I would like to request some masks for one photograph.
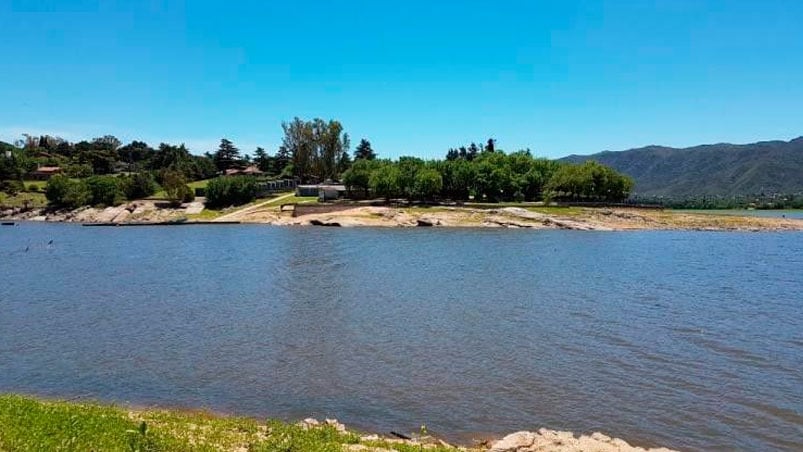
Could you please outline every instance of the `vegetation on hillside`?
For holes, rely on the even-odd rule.
[[[588,160],[595,160],[632,177],[635,182],[633,194],[642,199],[659,201],[665,204],[704,208],[717,207],[744,207],[752,203],[778,205],[792,205],[787,198],[794,195],[803,196],[803,137],[788,141],[769,141],[742,145],[724,144],[705,145],[681,149],[657,146],[652,146],[618,152],[605,152],[587,156],[570,156],[560,160],[569,163],[581,163]]]

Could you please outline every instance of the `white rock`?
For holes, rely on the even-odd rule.
[[[531,432],[523,431],[513,433],[506,436],[493,444],[489,452],[515,452],[520,449],[532,446],[536,439],[536,434]]]
[[[319,421],[313,418],[306,418],[298,423],[298,425],[305,429],[308,429],[320,425]]]

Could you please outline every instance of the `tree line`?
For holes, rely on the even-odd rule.
[[[343,175],[344,185],[358,197],[379,196],[387,199],[400,198],[423,201],[437,199],[461,201],[470,200],[491,202],[508,201],[535,201],[555,199],[613,202],[621,201],[627,198],[634,182],[628,177],[595,162],[587,162],[581,165],[564,164],[553,160],[533,157],[528,149],[507,154],[489,146],[475,154],[470,150],[464,155],[458,150],[456,157],[451,149],[444,160],[424,160],[414,157],[401,157],[397,161],[385,160],[358,160]]]
[[[298,183],[318,183],[328,181],[342,181],[353,197],[401,198],[415,200],[535,201],[545,199],[564,199],[594,201],[620,201],[628,197],[633,184],[631,179],[595,162],[573,165],[535,157],[528,149],[509,153],[498,148],[495,140],[448,149],[444,159],[425,160],[405,155],[396,160],[380,159],[369,141],[363,137],[351,153],[350,138],[339,121],[319,119],[305,120],[297,117],[282,124],[282,143],[272,155],[259,146],[251,154],[242,152],[231,140],[223,138],[216,149],[201,155],[192,154],[184,144],[161,143],[155,148],[138,139],[125,144],[114,136],[108,135],[74,143],[54,136],[26,136],[15,144],[0,143],[0,189],[9,192],[19,188],[22,180],[39,166],[60,166],[64,175],[52,178],[46,193],[52,204],[71,207],[87,204],[112,204],[151,195],[162,187],[173,202],[192,198],[187,182],[216,178],[209,185],[209,203],[216,206],[248,202],[256,194],[256,180],[243,181],[223,180],[227,170],[255,166],[262,172],[261,179],[293,179]]]

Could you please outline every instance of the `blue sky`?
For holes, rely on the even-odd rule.
[[[15,140],[24,132],[56,134],[74,140],[111,133],[125,140],[184,142],[197,154],[212,149],[221,137],[228,137],[248,153],[259,144],[273,153],[281,140],[281,122],[295,117],[340,119],[355,143],[364,136],[383,157],[414,155],[440,158],[449,147],[494,137],[505,151],[530,147],[535,154],[550,157],[659,144],[682,146],[722,141],[735,142],[792,138],[803,134],[803,1],[681,1],[467,1],[202,1],[0,1],[0,140]]]

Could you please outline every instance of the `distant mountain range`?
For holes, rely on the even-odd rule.
[[[769,141],[738,145],[730,144],[711,144],[679,149],[659,146],[652,146],[616,152],[607,151],[587,156],[571,155],[559,160],[574,163],[594,160],[609,166],[632,177],[635,181],[634,196],[664,196],[678,198],[701,196],[731,196],[782,193],[803,193],[803,136],[789,141]]]

